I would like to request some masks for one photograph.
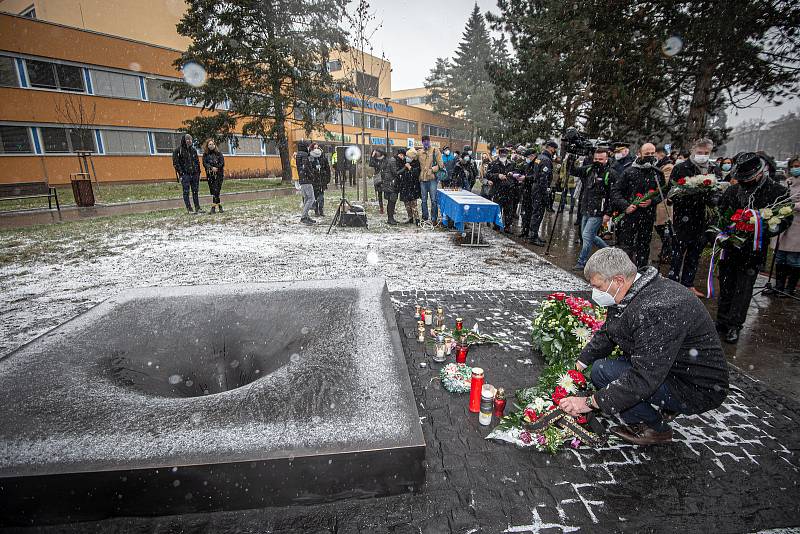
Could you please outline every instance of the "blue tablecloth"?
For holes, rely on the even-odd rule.
[[[483,223],[493,223],[502,228],[503,224],[499,205],[485,198],[465,190],[454,191],[444,190],[437,190],[437,203],[442,216],[442,221],[446,224],[448,220],[454,221],[457,231],[464,232],[464,222]]]

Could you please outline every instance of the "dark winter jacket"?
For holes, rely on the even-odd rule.
[[[311,175],[311,182],[315,190],[320,191],[324,191],[331,180],[331,172],[330,165],[326,156],[323,153],[319,158],[314,157],[309,153],[307,162]]]
[[[620,304],[609,308],[606,322],[583,350],[578,360],[587,366],[599,359],[608,357],[617,344],[633,366],[619,378],[595,394],[598,406],[607,414],[619,413],[650,397],[662,383],[666,383],[681,405],[680,413],[692,414],[699,413],[718,407],[726,397],[729,385],[727,364],[713,320],[700,300],[679,283],[663,278],[653,266],[640,270],[641,277],[635,282]]]
[[[396,157],[385,157],[381,160],[379,165],[375,170],[381,174],[381,187],[383,192],[390,194],[399,192],[399,175],[405,163],[404,158],[402,161]]]
[[[730,224],[730,216],[739,209],[751,208],[756,209],[761,209],[773,204],[778,200],[788,198],[788,188],[765,176],[757,183],[747,188],[742,182],[729,186],[721,198],[719,204],[720,218],[719,225],[722,229]],[[769,247],[764,246],[758,251],[753,251],[752,240],[740,248],[728,247],[725,261],[733,261],[745,266],[755,267],[764,265]],[[793,216],[783,220],[775,232],[770,231],[766,223],[763,227],[765,239],[775,236],[785,231],[792,224]]]
[[[451,183],[453,186],[457,185],[463,189],[471,190],[478,176],[478,172],[476,164],[472,161],[466,162],[462,159],[454,165]]]
[[[625,170],[619,178],[614,181],[611,190],[611,207],[613,212],[623,213],[632,203],[638,194],[646,195],[651,190],[658,191],[659,183],[665,196],[668,189],[662,172],[654,167],[645,168],[637,164],[633,164]],[[661,196],[656,195],[651,204],[646,208],[639,207],[632,213],[625,216],[623,224],[647,223],[651,224],[655,221],[656,211],[656,204],[662,201]]]
[[[624,172],[627,169],[634,163],[635,157],[631,154],[629,154],[623,158],[619,160],[614,160],[612,163],[612,167],[620,177]]]
[[[419,178],[421,170],[419,160],[415,159],[410,163],[411,169],[407,169],[404,164],[400,170],[398,178],[398,189],[400,201],[405,202],[413,201],[421,198],[421,192]]]
[[[490,164],[489,168],[486,175],[487,179],[493,182],[492,191],[493,200],[499,203],[504,203],[512,201],[516,198],[516,181],[511,175],[515,170],[515,163],[509,159],[503,164],[499,158]],[[506,179],[502,181],[499,177],[500,174],[506,175]]]
[[[299,179],[298,183],[301,185],[313,185],[313,181],[314,177],[311,170],[309,163],[310,156],[306,150],[306,147],[300,146],[295,156]]]
[[[599,217],[612,214],[611,201],[611,188],[617,179],[616,173],[610,164],[600,168],[591,163],[585,166],[573,168],[573,175],[581,181],[581,193],[579,203],[579,212],[583,215],[591,217]]]
[[[543,191],[551,186],[553,175],[553,169],[554,163],[551,155],[548,151],[544,151],[533,161],[533,175],[531,184],[534,193]]]
[[[180,145],[173,151],[172,158],[174,167],[179,176],[200,176],[200,163],[198,154],[194,147],[186,146],[182,140]]]
[[[711,208],[717,204],[720,196],[710,191],[695,194],[675,196],[669,201],[672,205],[674,235],[679,241],[686,242],[704,239],[704,233],[708,226],[707,208]],[[707,172],[703,173],[692,160],[687,160],[674,167],[671,176],[671,183],[675,185],[680,178],[688,178],[702,174],[713,174],[721,180],[721,172],[718,166],[709,163]]]
[[[203,164],[207,177],[223,178],[224,174],[224,157],[222,153],[217,151],[212,152],[206,152],[203,156]],[[217,169],[216,173],[210,170],[212,167]]]

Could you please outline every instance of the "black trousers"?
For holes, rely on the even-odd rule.
[[[527,234],[530,229],[530,225],[532,214],[532,201],[531,190],[527,189],[523,189],[521,195],[520,204],[521,202],[521,219],[522,223],[521,234]]]
[[[717,324],[726,327],[739,329],[743,326],[752,297],[753,288],[759,272],[759,266],[753,262],[742,261],[737,258],[727,258],[719,261],[719,281],[720,291],[717,314]]]
[[[187,210],[192,212],[192,207],[190,200],[189,193],[191,188],[192,199],[194,202],[195,210],[200,210],[199,197],[199,175],[182,175],[180,179],[182,187],[183,199]]]
[[[649,265],[650,246],[653,229],[654,219],[650,218],[643,218],[631,219],[627,218],[622,221],[617,233],[617,243],[619,247],[627,253],[633,263],[639,268]]]
[[[531,238],[537,238],[539,235],[539,230],[544,217],[546,206],[549,201],[548,195],[545,189],[541,189],[533,188],[531,196],[531,214],[529,226]]]
[[[689,240],[684,240],[672,239],[672,245],[670,269],[668,276],[669,278],[678,282],[687,287],[693,287],[701,254],[705,246],[705,239],[703,235],[697,238]]]
[[[212,197],[212,201],[215,205],[220,203],[220,194],[224,177],[220,173],[213,174],[213,173],[207,176],[209,191]]]
[[[385,196],[387,203],[387,220],[394,220],[396,205],[398,198],[398,194],[394,192],[384,192],[383,195]]]
[[[315,186],[314,189],[315,201],[314,206],[315,214],[319,216],[323,215],[324,203],[324,188],[319,188]]]
[[[504,228],[505,230],[509,230],[513,226],[516,209],[516,199],[512,197],[496,199],[494,200],[501,206]]]

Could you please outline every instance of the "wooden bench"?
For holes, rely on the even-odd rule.
[[[60,213],[60,207],[56,188],[50,186],[44,182],[27,182],[29,183],[0,184],[0,201],[5,201],[36,198],[47,198],[49,210],[53,208],[52,203],[53,199],[55,200],[56,208]]]

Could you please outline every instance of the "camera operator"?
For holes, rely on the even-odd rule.
[[[581,213],[581,220],[582,248],[576,264],[573,270],[582,272],[591,252],[593,244],[602,249],[608,246],[598,235],[598,231],[603,224],[608,224],[611,214],[611,185],[616,182],[617,176],[609,161],[609,150],[605,148],[597,148],[594,153],[593,160],[591,164],[575,168],[572,172],[581,183],[579,203],[579,213]]]

